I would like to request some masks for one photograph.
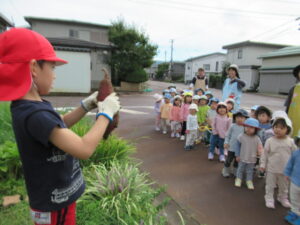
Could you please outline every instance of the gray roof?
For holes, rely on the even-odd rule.
[[[225,56],[227,54],[219,52],[213,52],[215,53],[205,54],[207,55],[202,55],[190,58],[186,60],[185,61],[185,62],[190,61],[201,58],[203,58],[214,55],[221,55]]]
[[[107,29],[111,26],[107,25],[99,24],[87,22],[73,20],[69,20],[54,18],[56,19],[49,18],[35,17],[25,16],[24,19],[31,25],[33,21],[45,22],[49,22],[65,24],[81,25],[88,26],[96,27],[101,28],[107,28]]]
[[[111,45],[99,44],[99,43],[82,40],[73,38],[57,38],[47,37],[47,38],[50,42],[52,45],[59,46],[72,47],[79,48],[77,47],[85,48],[94,49],[92,48],[105,49],[110,49],[114,47]]]
[[[231,44],[223,46],[222,48],[225,49],[229,49],[242,47],[247,46],[257,46],[266,47],[281,48],[286,47],[291,45],[279,44],[270,43],[260,42],[256,42],[248,40],[247,41],[236,43]]]
[[[14,27],[14,23],[9,20],[0,12],[0,23],[6,26],[10,27]]]
[[[288,47],[282,48],[278,50],[267,53],[260,56],[259,58],[265,58],[282,57],[294,55],[300,55],[300,46],[290,46],[292,47]]]

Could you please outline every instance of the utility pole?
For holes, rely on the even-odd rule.
[[[166,64],[167,53],[166,49],[164,53],[165,55],[165,62]]]
[[[170,61],[168,75],[168,77],[171,81],[171,75],[173,64],[173,44],[174,40],[172,38],[171,41],[171,56]]]

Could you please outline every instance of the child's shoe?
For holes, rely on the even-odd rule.
[[[298,215],[291,211],[288,211],[288,213],[284,218],[288,223],[293,224],[297,224],[295,223],[297,219],[300,223],[300,217]]]
[[[173,137],[174,139],[175,135],[172,131],[171,136],[172,139]]]
[[[251,180],[247,180],[249,181],[246,181],[247,188],[250,190],[254,190],[254,186],[252,181]]]
[[[183,135],[181,135],[180,140],[183,141],[185,140],[185,136]]]
[[[277,201],[279,201],[283,207],[287,208],[291,208],[291,205],[287,197],[282,197],[284,198],[277,198]]]
[[[190,151],[191,150],[191,146],[186,146],[183,148],[187,151]]]
[[[225,167],[222,169],[222,173],[223,177],[228,178],[229,178],[230,174],[229,171],[229,167]]]
[[[219,161],[223,163],[224,161],[225,163],[225,156],[224,155],[220,155],[219,157]]]
[[[176,138],[180,138],[180,134],[178,133],[176,133]]]
[[[209,152],[208,155],[208,160],[212,161],[214,157],[213,153]]]
[[[235,185],[234,183],[235,187],[241,187],[242,181],[240,178],[236,178],[235,181]]]
[[[160,131],[160,128],[158,127],[155,128],[156,131]]]
[[[164,131],[161,133],[166,134],[167,134],[167,131]]]
[[[265,204],[267,208],[274,209],[275,209],[275,207],[274,200],[272,199],[267,199],[266,201],[265,199]]]

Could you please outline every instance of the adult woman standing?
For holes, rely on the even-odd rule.
[[[238,66],[234,64],[231,64],[227,70],[228,76],[224,83],[222,93],[223,91],[222,97],[222,101],[226,101],[226,99],[231,98],[235,100],[234,112],[238,110],[240,106],[240,101],[242,94],[242,88],[245,87],[245,82],[240,79],[238,71]]]

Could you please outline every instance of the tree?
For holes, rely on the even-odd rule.
[[[112,70],[114,83],[119,83],[120,81],[124,81],[138,83],[143,82],[148,80],[148,77],[144,69],[151,66],[153,62],[153,58],[157,52],[157,45],[151,44],[148,36],[144,33],[139,31],[133,26],[126,25],[122,19],[118,21],[113,23],[109,30],[109,41],[115,46],[109,63],[110,63]]]
[[[162,80],[168,71],[169,67],[169,64],[167,63],[161,63],[163,64],[159,64],[158,67],[157,71],[155,75],[155,78],[159,80]]]

